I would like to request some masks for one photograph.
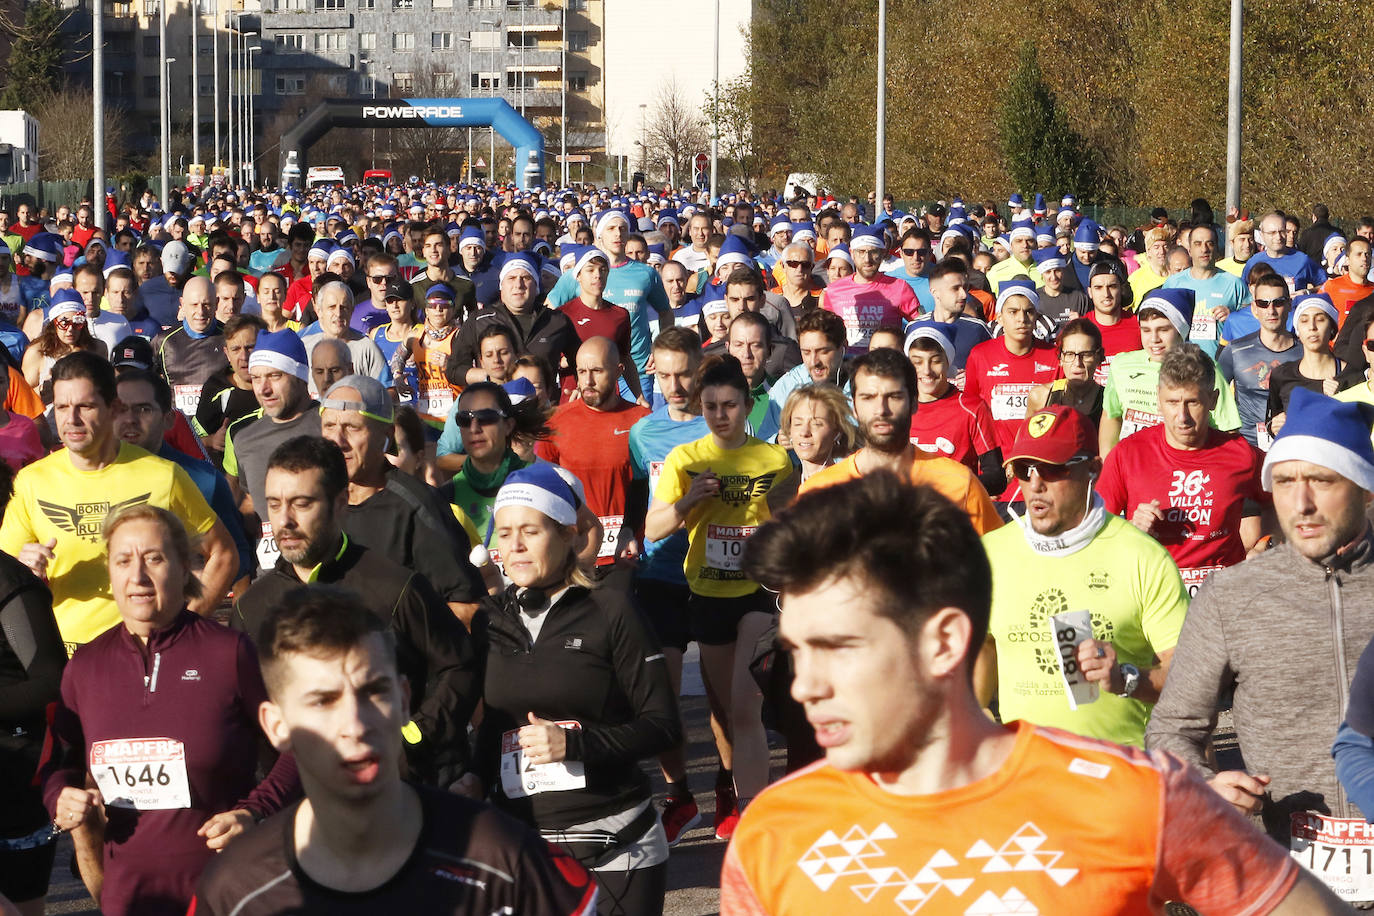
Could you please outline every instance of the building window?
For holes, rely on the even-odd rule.
[[[498,0],[467,0],[467,7],[471,10],[488,10],[497,8]]]
[[[579,92],[586,91],[587,85],[587,76],[585,72],[569,74],[567,87],[568,91]]]
[[[111,6],[112,14],[114,18],[133,18],[135,14],[133,3],[129,0],[116,0]]]
[[[160,15],[160,0],[143,0],[143,15],[152,17]]]
[[[475,51],[486,50],[496,50],[500,48],[500,31],[474,31],[469,33],[471,44],[471,49]]]
[[[506,8],[512,10],[531,10],[536,8],[533,0],[506,0]]]
[[[392,8],[399,10],[406,10],[414,8],[414,0],[392,0]]]
[[[284,96],[293,95],[304,95],[306,86],[306,77],[302,74],[278,74],[275,79],[276,87],[276,94]]]
[[[477,90],[488,91],[493,90],[499,87],[499,74],[493,72],[471,73],[470,85],[472,89]]]
[[[371,33],[359,33],[359,50],[365,52],[375,51],[376,47],[376,33]]]
[[[588,44],[588,33],[584,30],[575,30],[568,33],[568,46],[570,51],[579,52],[583,52],[587,50]]]
[[[507,47],[510,49],[536,49],[538,46],[538,36],[534,33],[513,29],[507,32]]]
[[[345,34],[336,32],[321,32],[315,34],[315,51],[345,51],[347,46]]]
[[[198,6],[200,15],[213,17],[216,13],[216,4],[215,0],[199,0]]]
[[[413,91],[414,85],[414,74],[406,72],[394,72],[393,77],[392,86],[395,91],[406,93]]]
[[[431,49],[435,51],[442,51],[451,50],[453,43],[453,36],[451,32],[431,32]]]
[[[135,52],[134,34],[116,32],[107,36],[109,52],[113,55],[133,56]]]
[[[203,97],[208,96],[213,94],[213,74],[208,74],[200,73],[198,76],[198,94]]]
[[[376,9],[376,0],[359,0],[359,10],[370,11]]]
[[[432,5],[433,9],[452,9],[454,4],[452,0],[433,0]]]
[[[457,90],[457,82],[454,72],[437,71],[433,75],[435,91],[441,94],[450,94]]]
[[[274,10],[279,11],[306,11],[306,0],[274,0]]]
[[[394,32],[392,35],[392,52],[406,52],[413,51],[415,46],[414,41],[414,34],[406,32]],[[406,2],[410,2],[410,0],[393,0],[397,3]]]
[[[345,9],[345,0],[314,0],[314,9],[317,11],[339,11]]]
[[[298,51],[302,50],[304,38],[302,33],[280,33],[275,36],[276,47],[280,52]]]
[[[532,73],[508,71],[506,75],[506,84],[507,88],[516,89],[534,89],[538,87],[538,79],[536,74]]]
[[[148,57],[160,57],[159,37],[155,35],[143,37],[143,56]]]
[[[568,0],[568,11],[586,11],[587,7],[587,0]]]
[[[158,77],[155,75],[145,75],[143,78],[143,95],[148,98],[157,98],[159,95],[159,88]]]
[[[198,53],[201,57],[212,56],[214,51],[213,36],[205,35],[197,35],[197,47]]]

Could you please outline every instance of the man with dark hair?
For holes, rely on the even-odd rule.
[[[931,234],[923,227],[915,226],[901,235],[899,243],[900,264],[885,273],[907,282],[920,303],[922,312],[928,313],[935,308],[930,283],[931,271],[934,264]]]
[[[817,473],[802,483],[801,493],[836,486],[881,469],[904,476],[911,483],[930,486],[960,507],[981,534],[1001,527],[1001,521],[987,493],[971,470],[958,462],[917,448],[910,440],[911,417],[917,408],[918,390],[914,367],[900,351],[880,348],[858,357],[851,365],[854,410],[865,444],[863,448],[836,464]]]
[[[410,720],[403,730],[408,767],[413,779],[446,789],[466,771],[468,754],[466,727],[480,695],[477,665],[467,632],[424,577],[351,540],[343,529],[348,497],[348,470],[338,445],[316,436],[298,436],[279,445],[268,460],[265,510],[280,551],[279,560],[236,601],[230,624],[257,640],[271,608],[303,583],[340,584],[358,592],[367,607],[385,620],[398,639],[400,668],[410,684]]]
[[[991,333],[982,321],[968,314],[965,307],[968,297],[968,267],[961,258],[944,258],[933,267],[925,278],[927,293],[933,303],[930,315],[915,323],[911,327],[934,327],[951,340],[954,346],[955,357],[950,369],[958,376],[962,374],[968,355],[975,346],[991,339]]]
[[[0,525],[0,550],[16,557],[49,584],[54,596],[54,610],[69,650],[94,638],[120,620],[109,590],[102,526],[105,518],[125,506],[146,503],[173,511],[193,536],[199,536],[199,551],[205,563],[200,577],[205,593],[189,603],[191,611],[211,614],[228,590],[238,565],[232,538],[184,470],[120,439],[115,424],[126,407],[118,398],[114,369],[106,360],[87,351],[74,351],[53,365],[53,410],[59,438],[66,447],[23,468],[15,478],[15,493]]]
[[[832,312],[822,309],[814,309],[802,316],[798,322],[798,340],[801,363],[789,370],[773,384],[768,396],[782,408],[793,391],[805,385],[828,383],[849,391],[848,376],[844,367],[847,333],[843,320]]]
[[[1322,261],[1324,244],[1329,237],[1340,232],[1330,221],[1329,208],[1323,203],[1313,203],[1310,212],[1310,225],[1301,231],[1298,237],[1296,247],[1319,265]]]
[[[780,594],[779,635],[797,670],[791,694],[802,703],[827,760],[767,789],[746,809],[727,853],[722,876],[722,916],[812,916],[892,912],[910,902],[941,898],[960,912],[1077,912],[1091,899],[1095,912],[1159,910],[1166,899],[1187,902],[1203,912],[1346,913],[1340,901],[1217,797],[1192,770],[1173,759],[1021,724],[1006,729],[985,716],[973,694],[970,673],[988,623],[993,590],[987,558],[964,514],[927,488],[906,486],[889,472],[808,494],[751,538],[744,557],[746,573]]]
[[[259,710],[263,729],[278,751],[294,753],[306,797],[239,839],[203,873],[190,909],[201,916],[256,913],[336,914],[343,913],[552,913],[591,916],[596,912],[596,886],[584,869],[514,820],[479,802],[402,780],[399,762],[412,683],[397,660],[396,636],[357,594],[341,587],[307,586],[285,591],[269,610],[260,633],[260,656],[269,699]]]

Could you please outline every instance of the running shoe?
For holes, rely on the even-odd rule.
[[[739,819],[739,813],[736,795],[733,786],[717,787],[716,794],[716,805],[714,822],[715,826],[715,834],[718,839],[728,840],[732,837]]]
[[[702,818],[697,804],[692,796],[688,795],[679,798],[669,797],[663,801],[660,814],[668,845],[673,846],[679,842],[685,833],[699,824]]]

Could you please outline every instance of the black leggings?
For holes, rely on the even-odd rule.
[[[666,862],[654,866],[623,871],[592,871],[599,888],[597,910],[598,916],[662,916],[666,891]]]

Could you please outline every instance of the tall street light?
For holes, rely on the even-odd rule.
[[[496,47],[500,40],[499,22],[484,19],[479,21],[481,25],[496,28],[495,36],[489,43],[490,59],[489,86],[493,96],[497,93],[499,74],[496,70]],[[490,145],[488,167],[488,175],[489,181],[494,181],[495,173],[494,134],[494,127],[490,127]]]
[[[159,69],[160,143],[160,193],[162,206],[165,212],[168,206],[169,174],[169,147],[170,143],[168,85],[170,58],[165,58]],[[166,55],[167,0],[159,0],[159,48],[162,55]]]
[[[248,186],[252,187],[256,179],[256,144],[254,114],[256,93],[254,83],[253,55],[262,51],[262,45],[248,46],[247,113],[248,163]]]
[[[95,223],[102,226],[106,224],[104,203],[105,173],[103,116],[104,110],[103,17],[103,2],[92,3],[92,76],[93,178],[92,201],[95,214]]]
[[[221,120],[219,36],[220,28],[220,17],[219,0],[214,0],[213,45],[213,65],[214,73],[213,77],[214,107],[214,146],[213,165],[219,165],[221,161],[221,135],[220,128]]]
[[[568,86],[567,59],[568,40],[567,31],[567,17],[569,0],[563,0],[560,12],[561,16],[560,65],[561,86],[560,145],[561,171],[561,187],[568,187],[569,165],[567,158],[567,94]]]
[[[249,60],[248,39],[257,36],[257,31],[240,31],[239,36],[240,49],[239,64],[239,122],[240,156],[239,184],[244,184],[249,166],[250,146],[248,132],[248,66]]]
[[[719,84],[720,76],[720,0],[714,0],[714,14],[713,45],[714,49],[713,108],[710,165],[710,199],[713,204],[718,198],[718,161],[720,126],[719,120],[720,114]]]
[[[876,140],[875,199],[881,202],[885,194],[885,123],[886,101],[886,29],[887,7],[886,0],[878,0],[877,85]]]
[[[360,67],[367,71],[372,85],[372,98],[375,102],[376,96],[376,80],[375,75],[372,75],[369,68],[374,61],[372,58],[360,58],[358,62]],[[372,141],[371,168],[375,170],[376,164],[376,127],[372,128]]]
[[[472,158],[473,152],[472,129],[469,125],[466,129],[467,139],[467,183],[472,184]],[[472,78],[472,40],[471,33],[467,36],[457,36],[458,41],[467,44],[467,68],[470,85]]]

